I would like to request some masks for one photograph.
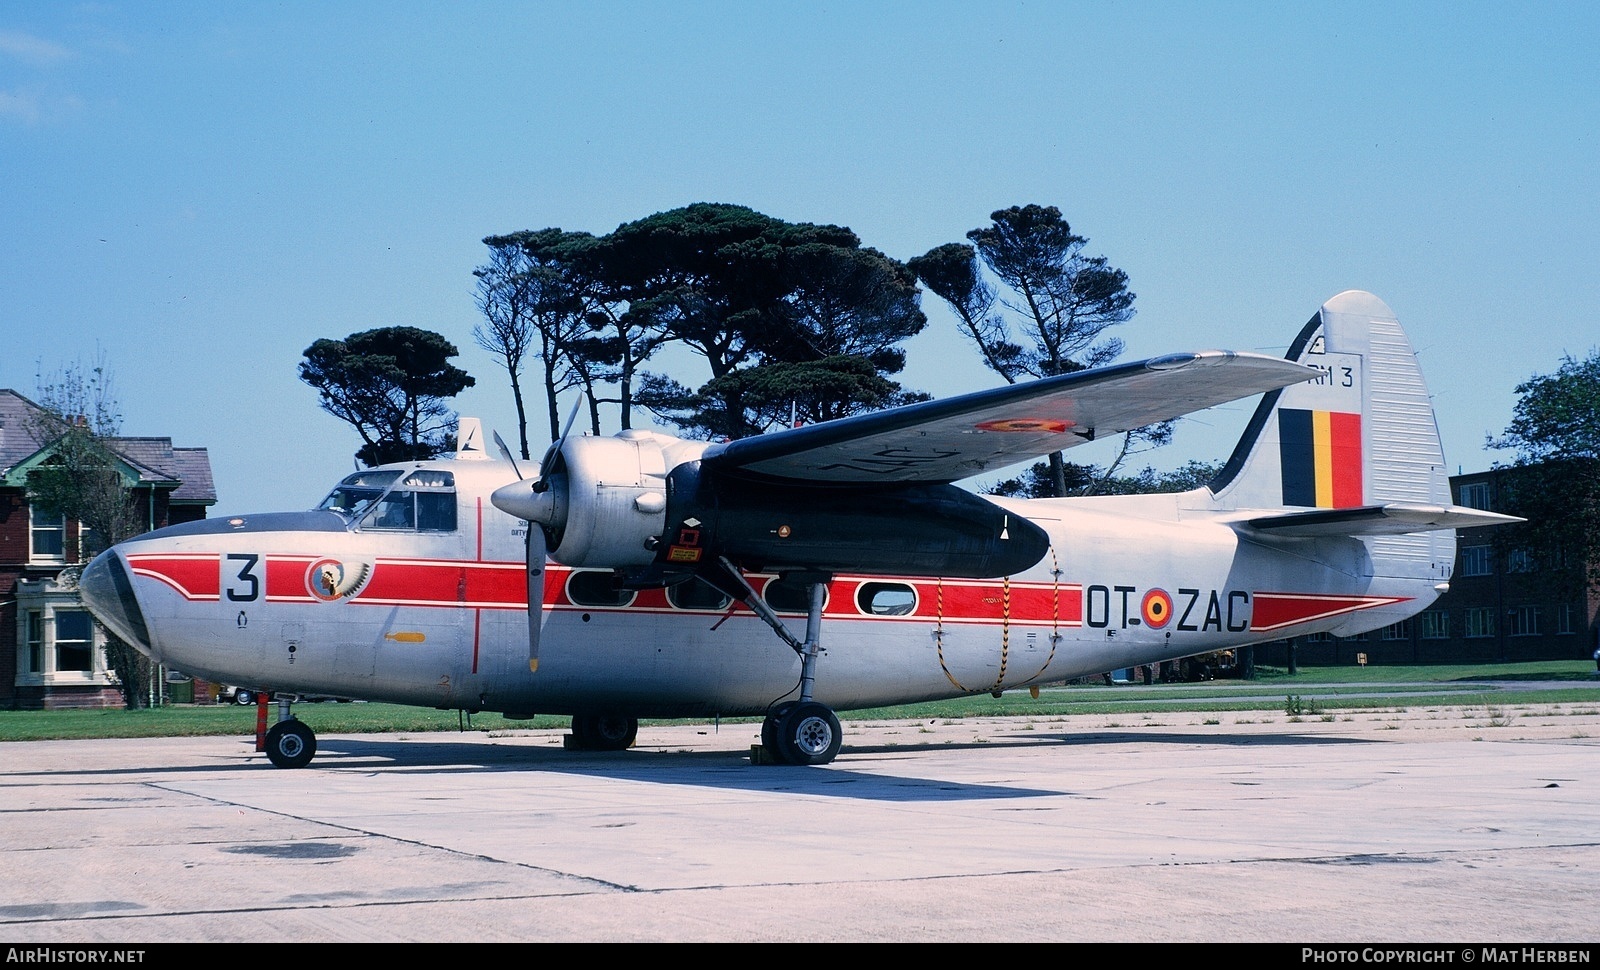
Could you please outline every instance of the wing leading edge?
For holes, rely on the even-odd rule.
[[[1208,351],[1164,356],[1143,361],[1077,372],[714,445],[706,450],[701,462],[724,471],[740,471],[782,480],[842,483],[948,483],[1094,440],[1315,378],[1321,371],[1280,358],[1247,352]]]

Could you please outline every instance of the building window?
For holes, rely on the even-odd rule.
[[[1492,575],[1492,548],[1487,545],[1463,546],[1460,551],[1462,576],[1485,576]]]
[[[1524,548],[1512,549],[1507,555],[1506,570],[1510,573],[1531,573],[1537,570],[1537,566],[1535,558],[1531,552]]]
[[[1411,639],[1410,623],[1408,619],[1383,628],[1380,639],[1386,641],[1402,641]]]
[[[1575,612],[1571,603],[1562,605],[1558,608],[1557,629],[1557,634],[1570,635],[1576,633]]]
[[[55,585],[53,580],[24,580],[18,583],[18,600],[16,676],[18,684],[43,685],[54,683],[110,683],[103,653],[103,637],[89,613],[83,610],[74,590],[70,592]]]
[[[44,674],[44,613],[39,610],[31,610],[26,612],[21,670],[22,674],[39,675]]]
[[[94,647],[92,620],[87,612],[79,610],[57,610],[54,615],[55,625],[55,671],[92,672]]]
[[[36,507],[30,506],[30,539],[29,558],[32,563],[65,563],[65,520],[62,515],[51,516],[43,512]]]
[[[1495,612],[1492,608],[1482,607],[1473,607],[1465,610],[1465,638],[1480,638],[1491,637],[1495,635]]]
[[[1468,507],[1483,510],[1490,510],[1490,498],[1489,485],[1486,481],[1460,485],[1459,504]]]
[[[1508,614],[1508,634],[1515,637],[1538,636],[1539,632],[1540,608],[1536,606],[1522,606],[1512,608]]]
[[[1429,610],[1420,615],[1419,619],[1420,629],[1420,638],[1425,639],[1447,639],[1449,634],[1448,611],[1440,610]]]

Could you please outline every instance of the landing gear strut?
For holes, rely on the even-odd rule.
[[[817,765],[830,763],[840,751],[842,732],[838,718],[828,706],[812,700],[817,661],[820,651],[820,629],[822,612],[826,597],[826,579],[821,577],[809,584],[810,597],[805,642],[796,641],[772,610],[725,558],[721,563],[748,592],[748,604],[801,658],[800,700],[781,704],[770,710],[762,725],[761,736],[762,749],[780,764]]]

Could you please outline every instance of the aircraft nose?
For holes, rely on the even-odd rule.
[[[89,612],[112,633],[148,656],[151,652],[150,638],[143,614],[135,597],[126,567],[120,555],[113,549],[98,555],[83,571],[79,580],[80,595]]]

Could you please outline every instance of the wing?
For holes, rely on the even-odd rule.
[[[1139,362],[1094,369],[739,440],[707,448],[702,458],[703,465],[785,480],[846,483],[887,482],[948,483],[1090,441],[1315,378],[1321,371],[1276,357],[1251,353],[1209,351],[1164,356]]]

